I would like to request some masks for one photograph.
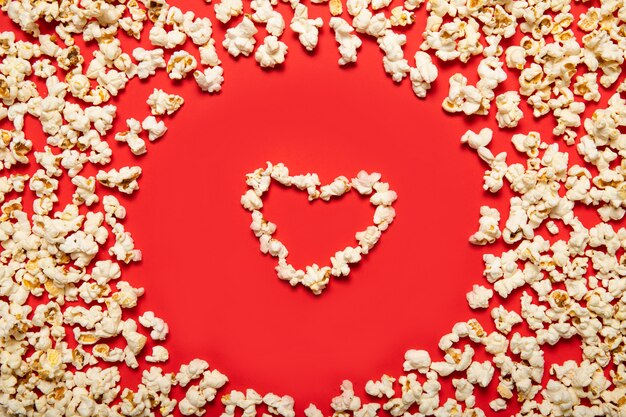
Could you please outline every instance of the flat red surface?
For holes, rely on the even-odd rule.
[[[471,312],[464,298],[474,283],[483,283],[481,253],[505,248],[474,248],[467,239],[477,229],[480,205],[507,207],[506,192],[499,201],[481,190],[484,167],[473,152],[458,141],[467,128],[496,127],[493,115],[472,121],[445,114],[440,105],[448,90],[447,78],[456,71],[468,71],[469,80],[475,79],[475,66],[446,65],[426,101],[415,98],[407,79],[398,87],[383,73],[382,54],[373,40],[364,42],[356,66],[340,69],[334,35],[324,27],[316,53],[307,54],[288,29],[282,39],[290,46],[286,64],[277,71],[260,70],[253,58],[233,60],[219,47],[226,80],[219,95],[202,94],[192,79],[172,83],[163,71],[147,82],[133,81],[116,103],[119,107],[116,128],[123,129],[125,117],[145,118],[150,112],[145,100],[155,86],[183,96],[186,102],[180,111],[166,121],[169,132],[156,143],[148,144],[148,154],[136,159],[124,145],[111,142],[115,152],[113,165],[141,164],[140,191],[130,198],[122,197],[128,211],[125,224],[143,253],[144,261],[124,269],[124,279],[147,290],[139,309],[152,310],[170,324],[168,370],[199,356],[231,378],[227,390],[254,387],[257,391],[294,395],[299,412],[313,401],[326,411],[342,380],[351,378],[360,394],[366,381],[386,373],[400,376],[404,352],[410,348],[427,349],[437,358],[437,340],[458,321],[478,316],[488,323],[488,313]],[[316,297],[303,287],[292,288],[275,276],[275,259],[260,253],[258,241],[249,229],[250,215],[238,202],[246,190],[245,175],[269,161],[285,163],[293,173],[317,172],[324,184],[341,175],[351,177],[361,169],[380,172],[398,194],[397,218],[376,247],[347,278],[333,279],[323,295]],[[290,249],[289,261],[299,268],[314,262],[326,264],[335,251],[354,244],[354,233],[370,224],[374,208],[354,192],[330,203],[308,202],[305,193],[273,185],[265,201],[264,214],[279,226],[277,235]],[[413,29],[405,53],[411,64],[422,37]],[[212,8],[196,1],[178,5],[212,17]],[[509,149],[510,132],[497,133],[492,148]],[[515,132],[538,128],[528,117]],[[327,15],[325,6],[311,7],[312,16]],[[216,24],[218,44],[222,41],[224,28]],[[7,20],[3,15],[0,21],[3,29]],[[547,120],[547,133],[553,123]]]

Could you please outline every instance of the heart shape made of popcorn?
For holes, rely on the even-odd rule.
[[[278,264],[275,269],[279,278],[288,282],[293,286],[300,284],[310,289],[315,295],[319,295],[327,287],[331,276],[337,277],[346,276],[350,273],[350,264],[356,264],[362,260],[362,255],[369,253],[379,240],[383,231],[393,222],[395,211],[392,206],[397,198],[396,192],[389,189],[389,184],[380,181],[382,174],[361,171],[351,180],[344,176],[340,176],[327,185],[321,185],[318,175],[314,173],[291,176],[287,167],[281,163],[273,165],[269,161],[266,168],[260,168],[247,175],[246,184],[250,187],[241,198],[241,203],[244,208],[251,211],[252,221],[250,228],[259,239],[261,252],[278,258]],[[307,192],[309,201],[320,199],[328,201],[332,198],[341,196],[354,189],[361,195],[371,195],[370,201],[376,208],[373,218],[373,224],[355,235],[358,245],[354,247],[349,246],[337,252],[330,259],[330,265],[320,267],[316,264],[306,266],[304,270],[297,269],[287,262],[288,250],[282,242],[272,236],[276,230],[276,225],[264,218],[261,212],[263,205],[262,197],[271,185],[273,180],[287,187],[293,186]]]

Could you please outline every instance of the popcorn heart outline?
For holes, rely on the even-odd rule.
[[[382,234],[394,220],[396,214],[392,204],[397,200],[397,193],[389,188],[389,184],[381,182],[382,174],[375,172],[370,174],[363,170],[350,180],[344,176],[337,177],[330,184],[322,185],[316,172],[299,175],[289,175],[289,170],[282,162],[275,165],[268,161],[266,168],[260,168],[246,175],[246,184],[250,187],[242,196],[240,202],[245,209],[251,212],[252,221],[250,227],[259,240],[261,252],[278,258],[278,264],[275,268],[278,278],[288,282],[293,286],[300,284],[308,288],[316,295],[320,295],[329,283],[331,276],[337,277],[348,276],[350,272],[350,265],[359,263],[379,241]],[[362,196],[371,196],[369,200],[376,208],[373,218],[373,224],[355,234],[358,246],[348,246],[344,249],[336,252],[330,259],[330,266],[320,266],[314,263],[306,266],[305,270],[297,269],[286,260],[289,252],[283,243],[272,236],[277,229],[276,225],[265,218],[262,213],[263,203],[262,197],[269,189],[273,180],[287,187],[295,186],[299,190],[307,192],[309,201],[320,199],[327,201],[344,195],[354,189]]]

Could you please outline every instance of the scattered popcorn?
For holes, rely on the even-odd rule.
[[[537,118],[554,115],[553,140],[543,142],[538,132],[518,133],[510,138],[517,155],[491,151],[492,130],[468,131],[462,138],[486,165],[484,190],[512,192],[502,230],[499,211],[482,206],[478,232],[469,238],[474,244],[490,244],[501,238],[505,252],[484,254],[484,276],[491,288],[476,284],[467,296],[471,308],[487,308],[494,291],[520,309],[518,313],[497,305],[489,311],[496,330],[490,333],[475,319],[458,323],[439,340],[445,359],[433,362],[426,350],[408,350],[405,355],[405,374],[397,378],[386,375],[365,385],[366,394],[387,400],[384,404],[361,402],[348,380],[331,403],[337,417],[433,415],[485,415],[476,405],[474,386],[489,387],[498,368],[497,395],[488,403],[492,410],[505,410],[514,400],[520,403],[518,416],[619,415],[623,406],[624,357],[622,350],[625,230],[619,222],[625,216],[624,169],[625,82],[620,81],[624,60],[623,5],[602,0],[573,10],[571,2],[429,2],[418,20],[422,0],[408,0],[391,8],[388,0],[347,0],[345,8],[352,21],[343,20],[343,2],[313,0],[328,4],[342,65],[356,61],[356,52],[366,35],[375,39],[384,54],[383,67],[395,83],[409,77],[414,94],[422,98],[436,81],[438,70],[429,52],[443,61],[457,61],[475,67],[479,80],[472,86],[463,73],[452,76],[444,111],[487,116],[495,99],[494,116],[500,128],[515,128],[523,116],[522,98]],[[0,279],[0,321],[2,366],[1,413],[8,416],[41,415],[46,417],[108,415],[122,416],[171,415],[176,406],[183,415],[202,415],[229,379],[200,359],[191,362],[174,375],[144,364],[168,361],[169,351],[157,344],[146,354],[147,339],[127,310],[137,307],[144,290],[122,280],[120,264],[142,259],[122,221],[127,213],[116,197],[96,194],[97,183],[129,194],[137,189],[141,167],[103,167],[113,161],[109,134],[139,156],[145,152],[142,129],[152,142],[166,133],[165,123],[153,117],[176,112],[184,99],[156,88],[147,100],[153,114],[142,121],[127,118],[127,132],[114,131],[117,101],[132,78],[148,79],[163,68],[173,80],[187,78],[191,72],[202,91],[219,92],[224,79],[210,20],[162,2],[0,2],[0,9],[27,37],[0,32],[0,118],[8,127],[0,131],[0,162],[9,173],[0,178],[1,227],[4,266],[10,279]],[[264,251],[278,258],[277,275],[292,285],[303,284],[319,295],[333,276],[343,276],[373,248],[396,215],[392,205],[397,196],[377,174],[359,173],[356,178],[339,177],[323,187],[315,174],[291,176],[283,164],[251,173],[242,205],[252,213],[252,228]],[[337,197],[355,189],[376,206],[373,225],[355,234],[358,246],[337,251],[327,266],[311,265],[300,271],[286,262],[287,248],[272,237],[277,226],[263,218],[261,197],[273,180],[306,191],[310,200]],[[283,64],[286,50],[279,38],[285,30],[285,19],[272,0],[253,0],[252,11],[233,27],[232,20],[244,13],[241,0],[223,0],[213,6],[218,20],[230,24],[223,45],[232,56],[252,54],[258,23],[269,33],[254,55],[262,67]],[[223,416],[253,416],[262,403],[271,414],[294,417],[294,398],[249,390],[222,395]],[[297,0],[286,2],[293,10],[290,27],[308,52],[316,48],[323,18],[309,19],[309,9]],[[543,346],[556,344],[572,339],[580,345],[581,358],[546,365]],[[404,57],[407,30],[420,21],[423,40],[412,68]],[[149,311],[137,318],[155,340],[165,339],[168,325]],[[142,369],[141,382],[134,391],[124,387],[118,365]],[[30,116],[37,119],[47,140],[43,148],[25,135]],[[129,48],[117,35],[122,32],[139,40],[143,32],[155,49]],[[440,398],[445,375],[453,375],[454,398]],[[600,218],[583,223],[576,215],[585,205],[597,211]],[[58,189],[65,170],[74,189],[67,201]],[[173,385],[187,387],[180,401],[170,397]],[[32,210],[23,208],[23,193],[33,192]],[[321,417],[321,411],[312,404],[305,410],[306,417]],[[476,348],[490,354],[484,362],[473,361]],[[90,164],[99,165],[97,175],[84,174]],[[183,44],[197,49],[197,55],[181,50]],[[95,49],[88,54],[81,45],[91,42]],[[119,335],[120,348],[108,345]],[[27,174],[11,172],[17,168],[33,170]],[[525,335],[512,331],[520,323]]]

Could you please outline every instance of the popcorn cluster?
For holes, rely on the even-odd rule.
[[[618,83],[624,62],[626,7],[621,0],[599,0],[575,16],[571,0],[430,0],[425,7],[426,20],[421,47],[411,64],[402,51],[422,0],[409,0],[389,10],[390,0],[313,0],[328,5],[331,17],[328,22],[338,44],[340,66],[354,63],[366,37],[374,38],[382,53],[384,71],[398,84],[408,77],[415,95],[424,98],[437,78],[439,61],[469,62],[477,56],[478,82],[473,86],[462,73],[451,76],[444,111],[487,116],[495,99],[495,119],[501,129],[516,127],[524,116],[522,97],[536,118],[551,113],[557,122],[552,132],[582,158],[577,165],[563,144],[545,142],[537,132],[512,135],[511,143],[525,163],[511,162],[506,152],[492,152],[492,130],[469,131],[461,138],[486,165],[483,189],[496,194],[506,187],[513,193],[506,216],[489,206],[481,207],[478,230],[470,238],[471,244],[488,245],[503,241],[508,251],[483,255],[485,284],[475,284],[466,297],[471,309],[490,309],[491,327],[472,319],[458,323],[438,342],[444,360],[434,360],[426,350],[408,349],[400,377],[385,375],[363,387],[368,401],[361,399],[350,381],[343,381],[340,394],[331,401],[334,417],[417,416],[484,416],[474,392],[494,385],[498,396],[488,404],[493,411],[505,410],[514,400],[522,405],[517,416],[620,416],[626,413],[626,338],[626,229],[614,227],[626,212],[626,139],[622,132],[626,122],[625,82]],[[11,32],[0,32],[0,120],[13,129],[0,129],[0,161],[7,174],[0,176],[0,415],[13,416],[129,416],[202,415],[229,379],[200,358],[182,365],[177,372],[165,372],[158,364],[170,359],[162,343],[170,328],[150,310],[133,319],[133,310],[145,291],[122,279],[123,264],[141,260],[141,253],[124,225],[125,207],[107,188],[129,195],[139,189],[140,166],[113,167],[108,137],[125,144],[138,157],[167,132],[163,118],[181,109],[185,99],[156,87],[148,98],[145,118],[126,119],[127,131],[112,132],[117,109],[110,99],[123,93],[131,79],[147,79],[163,69],[172,80],[193,78],[202,92],[220,92],[224,78],[211,20],[155,0],[57,2],[0,0],[0,9],[33,41],[21,41]],[[291,176],[281,163],[250,173],[242,205],[253,213],[251,228],[261,241],[261,250],[279,258],[278,277],[321,293],[331,276],[342,276],[372,248],[395,215],[392,204],[397,195],[375,174],[360,173],[352,180],[342,177],[323,187],[315,174]],[[277,227],[263,218],[261,198],[272,180],[307,191],[309,198],[328,200],[354,188],[377,206],[373,225],[355,235],[359,245],[336,253],[329,266],[297,270],[286,262],[287,248],[271,236]],[[289,48],[280,39],[289,25],[306,51],[315,50],[324,19],[310,16],[310,8],[299,0],[286,1],[293,12],[290,18],[277,11],[277,0],[253,0],[247,12],[241,0],[222,0],[213,4],[216,19],[229,26],[221,46],[230,56],[253,56],[260,66],[271,69],[284,63]],[[294,398],[249,389],[220,395],[224,417],[262,413],[294,417]],[[546,366],[544,347],[572,339],[580,345],[581,359]],[[37,118],[47,142],[41,150],[23,133],[26,116]],[[119,366],[141,369],[141,382],[135,389],[123,388]],[[124,51],[123,37],[141,38],[147,30],[150,47]],[[580,207],[593,207],[600,217],[596,224],[584,224],[575,213]],[[608,89],[615,90],[605,106],[584,119],[587,104],[600,102]],[[59,185],[65,174],[75,188],[69,202],[60,198]],[[520,89],[503,91],[505,79],[515,72]],[[451,382],[455,398],[441,398],[442,383]],[[89,57],[74,40],[98,44]],[[307,417],[323,417],[323,413],[312,404],[304,411]],[[498,303],[503,298],[519,306],[519,313]],[[88,164],[98,168],[94,176],[83,174]],[[31,208],[23,204],[30,192],[35,197]],[[172,395],[174,386],[184,389],[181,399]],[[261,25],[267,33],[262,42],[256,40]],[[474,359],[484,352],[488,360]]]
[[[331,184],[322,185],[317,174],[309,173],[302,175],[290,175],[287,167],[281,163],[274,165],[268,162],[266,168],[260,168],[251,173],[247,174],[246,183],[250,188],[241,198],[241,205],[251,212],[252,220],[250,228],[259,239],[261,252],[278,258],[278,264],[275,269],[279,278],[288,282],[293,286],[300,284],[308,288],[316,295],[320,295],[330,281],[331,276],[340,277],[350,275],[350,264],[356,264],[362,260],[362,255],[368,254],[395,218],[395,211],[392,206],[398,195],[389,188],[389,184],[380,181],[382,174],[361,171],[351,180],[344,176],[337,177]],[[354,189],[361,195],[368,196],[371,204],[376,207],[373,218],[373,224],[362,231],[356,233],[357,247],[349,246],[335,254],[330,260],[330,265],[321,267],[316,264],[306,266],[304,270],[297,269],[287,262],[288,250],[282,242],[273,236],[277,228],[275,224],[267,220],[261,212],[263,205],[262,196],[268,190],[273,180],[287,187],[292,186],[307,192],[309,201],[320,199],[328,202],[332,198],[340,197]]]

